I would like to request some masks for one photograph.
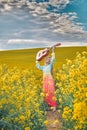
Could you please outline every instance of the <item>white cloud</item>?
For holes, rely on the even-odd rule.
[[[31,39],[15,39],[3,40],[5,41],[1,40],[0,43],[0,51],[14,49],[12,50],[16,49],[31,48],[37,48],[44,47],[44,48],[53,46],[54,44],[59,43],[57,41],[53,42],[55,41],[50,41],[44,38],[44,39],[33,40]],[[74,42],[68,41],[70,42],[66,41],[68,42],[63,41],[59,41],[61,44],[62,45],[58,47],[64,47],[68,46],[66,47],[73,46],[87,46],[87,42]]]
[[[39,16],[39,20],[40,18],[40,17],[44,19],[42,20],[46,19],[45,22],[48,22],[48,29],[51,29],[51,31],[62,34],[67,34],[65,33],[69,34],[68,33],[72,35],[73,34],[77,36],[77,32],[78,33],[78,37],[81,37],[82,33],[83,35],[87,34],[86,30],[85,32],[84,29],[84,28],[81,23],[75,22],[73,21],[77,18],[78,18],[76,13],[75,12],[65,13],[60,14],[56,13],[50,13],[50,12],[46,10],[46,8],[48,5],[48,3],[36,3],[35,1],[31,3],[29,3],[29,8],[34,9],[31,12],[33,16]],[[59,5],[58,6],[60,5],[62,10],[62,5],[63,7],[65,6],[71,1],[67,0],[50,0],[49,3],[50,4],[55,6]]]
[[[30,11],[33,16],[40,16],[39,18],[39,20],[41,16],[42,17],[48,21],[49,20],[51,21],[48,23],[51,23],[51,29],[52,29],[56,27],[56,30],[54,29],[53,32],[64,33],[68,33],[66,32],[72,33],[74,30],[76,33],[76,29],[78,33],[78,28],[80,33],[81,31],[83,34],[83,27],[82,29],[81,25],[76,24],[72,21],[76,18],[77,18],[77,17],[76,13],[62,13],[61,15],[59,14],[51,13],[47,10],[48,4],[49,4],[56,7],[57,5],[57,10],[58,12],[58,8],[60,5],[61,9],[67,5],[70,1],[71,0],[49,0],[49,2],[42,2],[38,3],[34,0],[32,1],[34,2],[30,2],[26,0],[14,1],[16,0],[4,0],[7,3],[3,4],[3,8],[0,10],[3,11],[1,10],[6,11],[10,11],[14,6],[11,5],[15,5],[16,7],[20,6],[22,9],[23,4],[24,5],[29,8]],[[2,0],[1,0],[2,3],[3,0]]]
[[[87,43],[83,42],[62,42],[61,47],[66,46],[86,46],[87,44]]]
[[[69,0],[49,0],[49,4],[50,4],[57,7],[57,9],[62,9],[66,7],[66,5],[71,1]]]
[[[77,17],[76,13],[72,13],[66,14],[68,13],[62,13],[62,15],[58,15],[58,18],[51,21],[50,24],[51,25],[50,28],[53,29],[53,32],[64,33],[62,34],[67,33],[72,33],[70,34],[74,33],[78,33],[80,36],[80,32],[81,34],[84,33],[85,34],[86,33],[80,23],[76,23],[73,21],[71,20],[75,20],[73,19]]]
[[[18,8],[22,8],[23,6],[28,7],[26,8],[30,11],[27,13],[33,14],[31,15],[36,16],[37,20],[35,20],[35,23],[39,25],[39,27],[41,23],[42,24],[47,23],[48,26],[42,28],[38,28],[39,33],[41,32],[43,34],[41,31],[42,29],[42,31],[46,30],[47,32],[47,29],[54,33],[62,35],[62,36],[67,35],[68,37],[68,34],[71,35],[72,38],[75,38],[82,39],[80,38],[87,39],[87,32],[83,30],[85,29],[84,28],[81,23],[75,22],[73,21],[77,18],[78,18],[76,13],[75,12],[63,13],[59,14],[54,12],[51,12],[47,10],[48,5],[51,5],[57,8],[54,10],[57,11],[66,7],[66,5],[70,3],[70,0],[49,0],[49,2],[41,2],[37,3],[36,0],[32,0],[32,2],[30,2],[27,0],[0,0],[0,5],[1,3],[2,7],[0,10],[1,12],[8,11],[9,11],[15,7]],[[19,44],[24,43],[28,44],[35,43],[39,43],[39,41],[38,40],[26,39],[12,39],[8,41],[8,44]],[[30,29],[25,29],[18,32],[18,31],[14,33],[15,37],[18,34],[22,35],[20,34],[28,33]],[[16,16],[17,18],[22,20],[25,16],[19,17],[20,16]],[[47,41],[43,40],[42,43],[49,43],[49,41]],[[37,31],[33,28],[34,29],[30,30],[31,32],[35,32]],[[34,34],[37,35],[39,34]],[[39,35],[41,36],[40,33]]]
[[[11,39],[9,40],[8,40],[7,44],[29,44],[29,45],[33,43],[36,44],[41,43],[41,44],[45,43],[47,46],[49,44],[49,40],[46,40],[42,39],[44,40],[38,39],[40,40],[27,39]],[[51,43],[52,43],[52,42],[51,41]]]
[[[19,44],[26,44],[31,45],[33,44],[31,43],[36,44],[36,47],[38,43],[39,43],[43,44],[44,42],[44,46],[49,46],[49,42],[51,46],[52,45],[58,42],[53,43],[55,42],[51,41],[51,43],[49,40],[43,39],[36,40],[28,39],[11,39],[9,40],[8,40],[7,44],[14,44],[12,45]],[[83,42],[63,42],[65,41],[61,42],[62,43],[61,46],[75,46],[86,45],[87,43]]]

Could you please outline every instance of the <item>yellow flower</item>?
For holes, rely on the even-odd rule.
[[[55,124],[59,123],[59,120],[56,120],[52,123]]]
[[[45,125],[48,125],[49,123],[48,119],[47,121],[46,119],[44,122]]]
[[[21,115],[20,118],[23,122],[25,120],[25,116]]]
[[[52,99],[53,100],[55,100],[56,102],[57,99],[54,95]]]
[[[26,127],[25,130],[31,130],[30,127]]]
[[[48,97],[48,95],[50,94],[46,93],[46,97]]]

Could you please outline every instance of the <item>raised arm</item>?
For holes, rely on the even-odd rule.
[[[51,60],[51,64],[53,64],[55,60],[55,55],[54,48],[52,48],[52,52],[51,57],[52,55]]]
[[[41,70],[43,70],[43,66],[40,65],[39,61],[36,61],[36,67]]]

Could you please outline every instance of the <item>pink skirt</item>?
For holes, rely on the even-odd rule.
[[[52,76],[48,74],[49,75],[45,75],[43,79],[43,88],[45,100],[48,105],[52,107],[55,107],[56,106],[56,102],[55,98],[56,100],[55,95],[55,86],[54,81]]]

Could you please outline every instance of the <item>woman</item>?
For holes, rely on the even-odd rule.
[[[41,70],[43,71],[43,89],[45,97],[45,100],[48,105],[53,108],[53,111],[56,111],[56,107],[57,103],[56,105],[55,94],[55,85],[52,73],[53,66],[55,59],[54,47],[53,49],[52,47],[52,55],[51,59],[48,55],[45,59],[45,65],[41,66],[39,62],[40,61],[36,61],[36,67]]]

